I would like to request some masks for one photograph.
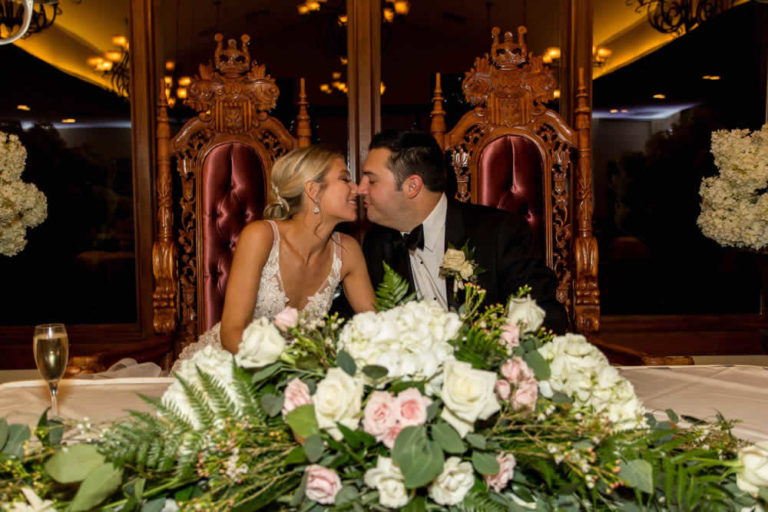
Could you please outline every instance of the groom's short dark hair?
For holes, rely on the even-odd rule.
[[[409,176],[415,174],[421,177],[427,189],[433,192],[444,192],[446,187],[446,177],[444,163],[444,154],[437,142],[431,134],[419,131],[407,131],[385,130],[375,135],[370,144],[369,150],[384,148],[389,149],[391,153],[388,162],[388,167],[394,174],[398,189]]]

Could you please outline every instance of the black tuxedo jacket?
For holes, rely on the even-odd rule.
[[[546,312],[544,325],[558,333],[564,333],[568,327],[567,315],[563,306],[556,298],[557,279],[553,271],[547,267],[534,244],[532,233],[527,222],[521,217],[498,209],[465,203],[449,199],[446,217],[446,249],[450,247],[460,248],[466,243],[475,249],[474,260],[486,271],[478,275],[477,284],[487,291],[486,304],[503,303],[522,286],[528,284],[532,289],[531,295]],[[401,275],[407,278],[414,288],[407,250],[398,243],[402,236],[398,231],[375,224],[365,237],[363,250],[374,289],[382,281],[384,272],[382,262],[385,262]],[[457,306],[453,302],[452,283],[447,281],[449,306]]]

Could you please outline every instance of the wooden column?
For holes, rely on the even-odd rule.
[[[360,166],[365,158],[368,146],[374,134],[381,130],[381,104],[380,100],[381,66],[380,48],[381,0],[347,0],[348,27],[347,36],[348,67],[349,147],[349,167],[354,176],[359,176]]]

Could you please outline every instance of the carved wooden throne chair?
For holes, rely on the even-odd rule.
[[[177,334],[177,351],[220,320],[229,270],[239,233],[247,223],[261,218],[266,201],[270,173],[275,159],[296,147],[309,145],[311,132],[303,78],[300,85],[297,137],[293,137],[279,120],[268,114],[275,106],[280,92],[273,79],[265,71],[265,66],[252,61],[247,47],[248,35],[241,36],[241,48],[233,38],[224,45],[222,34],[216,34],[215,63],[199,66],[199,73],[189,86],[186,104],[197,110],[197,116],[190,120],[171,139],[165,94],[160,95],[157,132],[157,232],[153,248],[154,294],[154,329],[158,334]],[[174,197],[180,197],[180,212],[178,224],[174,226]],[[174,196],[172,173],[174,166],[178,173],[180,189]]]
[[[556,298],[566,306],[573,329],[585,333],[599,330],[599,296],[597,280],[597,244],[592,232],[592,204],[590,148],[590,110],[586,88],[582,81],[576,95],[576,130],[569,127],[558,113],[546,107],[546,103],[554,99],[556,80],[551,70],[543,64],[542,58],[528,51],[525,41],[526,27],[520,26],[516,38],[508,31],[501,38],[499,27],[494,28],[491,52],[475,60],[474,67],[465,73],[462,87],[466,100],[475,108],[464,114],[452,130],[447,131],[439,73],[433,99],[431,131],[445,152],[457,182],[456,199],[491,206],[524,215],[545,250],[547,264],[556,272],[559,282]]]

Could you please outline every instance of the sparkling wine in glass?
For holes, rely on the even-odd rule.
[[[52,415],[59,416],[57,397],[59,381],[63,375],[67,365],[68,357],[68,336],[64,324],[43,324],[35,326],[33,341],[34,358],[39,372],[43,378],[48,383],[51,395]]]

